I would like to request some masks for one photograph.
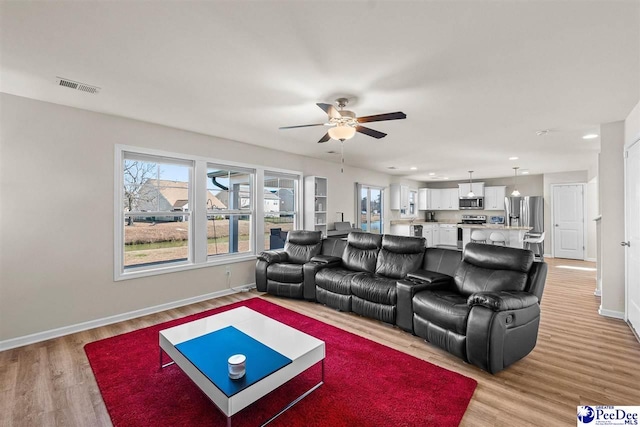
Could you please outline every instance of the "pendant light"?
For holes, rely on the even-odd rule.
[[[466,196],[471,198],[476,196],[475,195],[472,189],[472,175],[473,171],[468,171],[469,175],[470,175],[469,182],[470,186],[470,190]]]
[[[514,171],[514,190],[511,194],[511,196],[517,197],[521,195],[517,188],[517,172],[519,168],[520,167],[513,167]]]

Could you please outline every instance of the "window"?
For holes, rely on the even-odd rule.
[[[122,221],[124,225],[124,243],[123,266],[125,270],[134,268],[172,263],[184,263],[190,260],[190,218],[189,205],[192,199],[192,190],[191,179],[193,167],[192,162],[168,158],[142,155],[126,152],[123,161]]]
[[[214,256],[237,253],[247,253],[252,251],[251,236],[253,211],[252,207],[253,193],[254,171],[237,168],[231,169],[222,165],[210,165],[207,168],[207,256]]]
[[[384,191],[382,187],[378,187],[361,184],[356,184],[356,198],[358,202],[359,212],[356,216],[357,220],[357,227],[368,232],[382,235],[384,222],[383,215],[383,207]]]
[[[286,233],[296,228],[298,212],[298,194],[299,176],[295,175],[278,173],[266,171],[264,177],[264,184],[263,199],[265,240],[264,247],[268,249],[275,249],[284,247],[284,241],[286,238]]]
[[[119,280],[255,259],[256,252],[270,247],[269,235],[277,229],[279,239],[286,236],[286,232],[298,227],[299,191],[300,173],[288,171],[268,172],[257,166],[148,149],[116,145],[114,280]]]

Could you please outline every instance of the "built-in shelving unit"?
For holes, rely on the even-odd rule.
[[[305,230],[318,231],[322,232],[324,238],[327,234],[327,223],[328,201],[327,193],[328,187],[327,178],[316,176],[307,176],[304,180],[304,226]]]

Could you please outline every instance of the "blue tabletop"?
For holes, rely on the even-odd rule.
[[[289,358],[286,357],[233,327],[230,326],[181,343],[175,346],[186,358],[206,376],[223,392],[230,397],[292,362]],[[234,354],[244,354],[246,358],[246,375],[238,380],[229,379],[227,359]]]

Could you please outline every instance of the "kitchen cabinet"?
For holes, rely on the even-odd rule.
[[[490,186],[485,188],[484,210],[504,210],[505,206],[506,186]]]
[[[321,231],[324,238],[327,234],[327,222],[328,200],[327,196],[328,184],[327,178],[316,176],[308,176],[304,178],[304,226],[305,230],[316,231]]]
[[[442,189],[430,189],[430,199],[431,203],[430,209],[435,210],[459,210],[459,193],[457,188],[444,188]]]
[[[423,229],[423,236],[426,240],[426,247],[432,247],[438,245],[439,239],[439,224],[424,224]]]
[[[408,211],[409,205],[409,187],[405,185],[395,184],[390,184],[390,210],[401,210]]]
[[[418,209],[421,210],[428,210],[432,209],[430,205],[430,201],[429,199],[431,190],[428,188],[421,188],[419,189],[418,190]]]
[[[439,224],[439,245],[457,246],[457,224]]]
[[[392,224],[390,230],[390,234],[400,236],[411,236],[411,225],[409,224]]]
[[[390,210],[399,210],[402,218],[414,218],[417,216],[418,198],[418,189],[410,189],[407,185],[391,184],[390,189]]]
[[[485,187],[484,182],[473,182],[472,184],[468,183],[462,183],[458,184],[459,188],[458,193],[459,197],[466,197],[471,189],[476,197],[485,197]]]

